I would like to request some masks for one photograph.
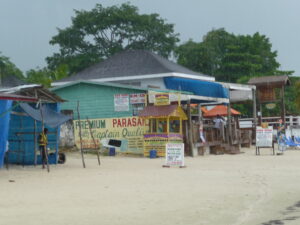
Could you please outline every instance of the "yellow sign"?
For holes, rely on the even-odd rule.
[[[101,139],[111,139],[120,140],[122,143],[121,147],[119,148],[120,152],[130,153],[143,154],[143,135],[147,132],[148,126],[142,118],[136,117],[122,117],[120,118],[91,119],[90,118],[91,129],[98,148]],[[90,134],[89,126],[89,122],[86,120],[81,120],[81,124],[78,120],[74,120],[74,126],[75,142],[78,149],[80,146],[79,127],[81,127],[82,143],[84,149],[95,148],[93,140]]]
[[[154,106],[155,105],[169,105],[170,103],[169,94],[167,93],[158,93],[160,94],[155,94]]]

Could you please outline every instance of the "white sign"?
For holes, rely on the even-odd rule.
[[[263,128],[258,126],[257,128],[256,126],[256,146],[259,147],[272,147],[273,137],[273,128],[274,127],[270,126],[267,128]]]
[[[167,143],[166,146],[166,165],[168,166],[175,165],[180,166],[184,166],[184,144],[182,143]]]
[[[129,111],[129,94],[115,94],[114,97],[114,107],[115,111]]]
[[[139,93],[135,94],[130,94],[130,103],[133,104],[144,104],[145,102],[145,94],[143,93]]]

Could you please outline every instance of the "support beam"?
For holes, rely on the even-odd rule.
[[[190,100],[188,100],[187,105],[188,122],[188,130],[189,144],[192,158],[193,157],[196,155],[194,151],[193,137],[192,124],[191,108],[191,104]]]

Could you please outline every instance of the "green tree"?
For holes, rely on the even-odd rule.
[[[178,63],[189,68],[215,77],[219,81],[236,82],[240,79],[246,81],[245,77],[260,76],[279,74],[281,72],[276,70],[281,66],[276,60],[277,52],[272,50],[272,45],[267,37],[258,33],[251,35],[236,35],[228,33],[223,29],[212,30],[203,37],[203,41],[198,43],[189,41],[179,46],[175,52]],[[285,71],[281,71],[282,74]]]
[[[50,44],[55,45],[59,45],[59,52],[46,59],[50,69],[54,69],[63,64],[68,65],[71,74],[79,71],[120,51],[127,49],[141,49],[150,50],[163,56],[168,57],[174,49],[177,42],[179,41],[178,34],[174,33],[173,24],[167,24],[164,19],[160,18],[158,14],[139,14],[138,8],[127,3],[120,6],[104,7],[99,3],[90,11],[80,10],[82,11],[75,10],[75,15],[72,19],[72,25],[64,29],[58,29],[58,34],[51,38]]]
[[[30,83],[39,84],[43,85],[46,87],[50,87],[51,83],[52,82],[56,80],[62,79],[68,75],[68,69],[67,65],[63,64],[62,64],[54,70],[50,70],[47,68],[42,68],[32,69],[26,72],[26,81]]]
[[[7,76],[13,75],[22,80],[24,80],[25,79],[21,70],[17,68],[15,64],[11,62],[9,58],[5,56],[2,55],[0,51],[0,78]]]

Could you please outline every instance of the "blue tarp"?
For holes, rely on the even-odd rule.
[[[12,104],[12,101],[10,100],[0,100],[0,116],[1,114],[0,121],[0,168],[4,167],[3,166],[4,159],[7,146],[8,136],[9,125],[10,117],[10,112],[6,112],[11,108]]]
[[[165,85],[167,89],[177,90],[182,91],[186,91],[194,93],[194,95],[209,97],[222,98],[229,98],[229,93],[228,89],[224,88],[221,84],[213,82],[197,80],[187,79],[188,78],[169,77],[165,77],[164,80]]]
[[[35,109],[26,103],[20,103],[21,108],[30,116],[34,119],[38,121],[42,121],[42,117],[43,115],[43,120],[45,124],[53,128],[57,127],[69,120],[72,119],[70,116],[64,115],[60,113],[54,111],[47,107],[48,106],[43,105],[42,110],[42,114],[40,110],[41,109]]]
[[[35,148],[38,149],[38,145],[36,141],[38,137],[38,135],[42,130],[42,123],[38,121],[35,124],[35,119],[33,118],[21,107],[22,103],[21,103],[16,107],[14,108],[13,113],[10,114],[10,120],[8,136],[9,144],[9,150],[7,156],[7,162],[11,164],[33,165],[35,162],[35,156],[34,152]],[[48,147],[50,148],[50,152],[48,158],[50,164],[57,164],[59,134],[60,134],[59,127],[55,128],[52,128],[45,123],[45,127],[48,128]],[[61,116],[63,115],[56,112],[59,111],[59,105],[56,103],[44,103],[43,106],[43,116],[45,119],[50,115],[45,111],[50,111]],[[41,164],[41,157],[39,149],[37,152],[37,164]],[[32,105],[27,105],[27,111],[30,111],[31,109],[35,110],[35,104],[30,104]],[[36,114],[38,114],[41,112],[37,109]],[[51,122],[52,126],[54,124]]]

